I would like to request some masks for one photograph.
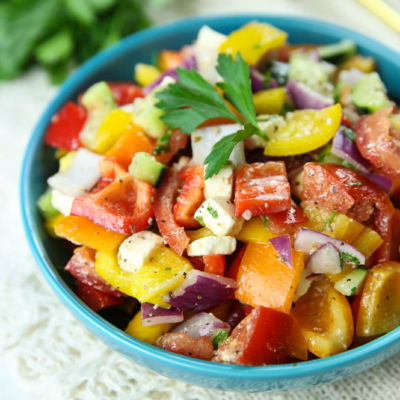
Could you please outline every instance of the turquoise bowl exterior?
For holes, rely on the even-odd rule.
[[[23,222],[29,244],[41,271],[56,294],[88,331],[112,349],[119,352],[136,363],[150,370],[173,379],[208,388],[242,392],[257,392],[302,389],[352,376],[374,366],[400,351],[400,328],[364,346],[329,358],[279,366],[252,367],[218,364],[196,360],[170,353],[137,340],[126,334],[92,311],[79,300],[70,288],[71,278],[62,270],[68,259],[68,254],[62,242],[49,238],[43,229],[42,222],[35,205],[37,199],[44,190],[46,178],[56,171],[57,166],[54,157],[54,151],[42,145],[42,139],[52,115],[69,99],[74,99],[92,84],[100,80],[131,80],[134,66],[138,62],[150,63],[153,53],[165,48],[176,49],[194,40],[200,27],[206,24],[215,29],[226,34],[252,20],[258,20],[268,22],[288,32],[291,43],[331,43],[344,38],[354,39],[362,54],[375,57],[378,61],[380,73],[391,92],[400,94],[400,56],[377,42],[345,28],[314,20],[256,15],[239,16],[218,16],[191,18],[146,30],[128,37],[109,49],[95,56],[80,68],[64,83],[36,126],[26,152],[21,178],[21,202]]]

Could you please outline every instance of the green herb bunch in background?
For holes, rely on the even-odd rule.
[[[55,84],[61,83],[66,77],[71,69],[122,38],[141,29],[148,27],[152,22],[146,11],[146,6],[150,3],[156,3],[162,5],[175,0],[0,0],[0,80],[8,80],[16,77],[33,64],[37,63],[44,67],[50,74],[51,82]]]

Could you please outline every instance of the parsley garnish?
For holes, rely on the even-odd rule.
[[[153,150],[153,154],[159,155],[160,154],[167,153],[171,153],[170,140],[173,134],[173,130],[169,130],[162,136],[158,139],[155,147]]]
[[[351,290],[350,295],[354,295],[356,291],[356,287],[353,287]]]
[[[355,182],[350,185],[352,186],[362,186],[366,184],[363,182]]]
[[[355,132],[351,129],[347,127],[343,127],[343,131],[345,134],[351,141],[355,142],[356,136]]]
[[[263,217],[264,221],[264,226],[267,228],[269,224],[269,221],[266,216]]]
[[[339,255],[340,265],[341,270],[343,270],[344,266],[344,261],[341,253],[339,252],[338,251]]]
[[[360,265],[360,260],[356,257],[344,252],[341,253],[343,258],[344,259],[353,263],[357,265]]]
[[[325,227],[325,229],[329,229],[330,225],[333,221],[336,215],[337,215],[337,211],[334,211],[332,215],[327,219],[324,221]]]
[[[171,268],[169,267],[167,268],[164,269],[166,270],[171,270]]]
[[[213,346],[215,350],[216,349],[218,348],[218,344],[222,341],[228,338],[228,333],[226,329],[223,329],[213,338],[212,343]]]
[[[204,227],[206,226],[204,222],[202,217],[198,216],[194,218]]]
[[[343,161],[342,164],[344,166],[351,169],[356,170],[356,169],[353,165],[346,161]]]
[[[293,109],[288,103],[284,103],[281,110],[280,109],[279,115],[284,116],[289,112],[293,111]]]
[[[214,219],[218,218],[218,214],[217,210],[216,210],[210,206],[207,206],[207,209],[210,214],[211,214]]]

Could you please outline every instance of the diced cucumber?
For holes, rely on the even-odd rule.
[[[328,97],[333,98],[334,88],[330,80],[329,74],[324,66],[320,63],[310,60],[303,54],[294,54],[291,56],[290,63],[289,78],[294,78],[297,82],[301,82],[322,95]]]
[[[320,163],[332,163],[341,165],[343,161],[342,159],[331,153],[332,145],[327,145],[322,148],[322,149],[318,157],[317,162]]]
[[[133,122],[144,130],[151,138],[157,139],[163,136],[168,127],[160,118],[166,112],[156,107],[159,100],[154,95],[162,90],[170,84],[176,81],[170,77],[165,77],[159,85],[148,95],[145,98],[138,101],[137,106],[135,101],[135,109],[133,117]]]
[[[47,190],[41,195],[37,201],[37,206],[41,214],[45,219],[49,219],[53,218],[59,214],[58,210],[55,209],[52,205],[52,190],[51,188],[47,188]]]
[[[357,47],[354,41],[346,39],[336,43],[319,47],[318,50],[321,58],[335,64],[341,63],[345,61],[357,53]]]
[[[367,278],[368,270],[361,268],[356,268],[339,281],[335,283],[334,288],[344,295],[347,296],[357,295],[361,294],[366,278]]]
[[[386,89],[377,71],[372,73],[363,75],[359,80],[355,86],[352,92],[353,102],[356,106],[360,108],[365,109],[372,113],[379,110],[383,108],[390,107],[390,102],[386,94]]]
[[[163,171],[167,168],[163,164],[157,161],[154,157],[147,153],[143,152],[138,152],[140,153],[136,153],[129,168],[129,173],[136,178],[144,181],[149,183],[155,187],[159,182]]]
[[[93,151],[95,151],[96,137],[100,127],[109,113],[116,107],[115,99],[111,90],[107,83],[102,81],[91,86],[85,93],[82,98],[82,103],[88,111],[88,117],[83,129],[80,134],[80,139],[85,147]]]

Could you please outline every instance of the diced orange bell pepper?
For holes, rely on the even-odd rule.
[[[153,146],[150,140],[145,134],[142,129],[135,125],[131,125],[120,138],[106,154],[105,153],[106,157],[115,157],[116,161],[124,167],[128,168],[132,161],[132,159],[136,153],[141,152],[145,152],[149,153],[153,150]]]
[[[287,347],[288,355],[294,358],[306,361],[308,360],[308,356],[307,341],[297,320],[292,316],[293,321],[292,322],[292,327],[289,335],[287,341]]]
[[[353,68],[356,68],[360,70],[365,73],[371,73],[375,71],[376,71],[376,62],[374,58],[370,57],[365,57],[359,54],[353,56],[344,63],[339,66],[340,71],[341,70],[349,70]]]
[[[276,251],[270,243],[249,243],[239,269],[237,278],[238,288],[235,294],[237,299],[253,306],[262,306],[271,308],[289,314],[291,310],[293,295],[300,278],[301,273],[304,267],[303,252],[292,250],[293,260],[293,269],[283,262]]]
[[[118,248],[123,241],[127,238],[127,235],[113,232],[106,229],[96,224],[90,220],[84,217],[74,216],[70,215],[60,220],[54,224],[54,229],[56,234],[74,243],[86,246],[99,251],[112,251]]]
[[[163,50],[159,53],[158,60],[158,67],[163,71],[164,71],[177,68],[182,62],[183,60],[182,56],[180,52],[181,51],[167,50]]]

